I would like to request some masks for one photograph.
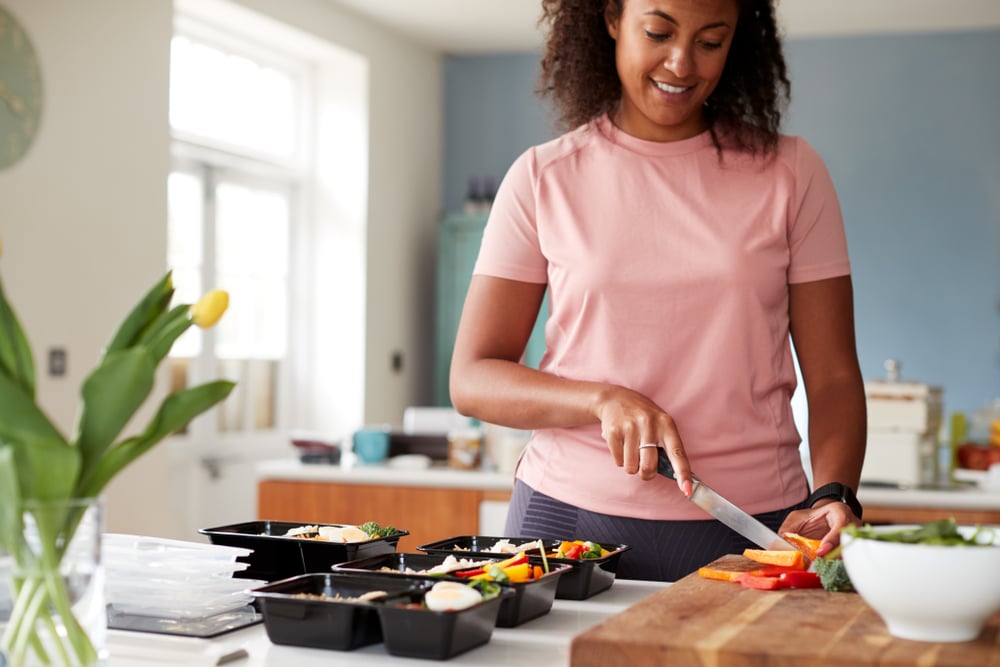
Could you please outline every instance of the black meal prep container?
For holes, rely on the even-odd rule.
[[[307,525],[343,527],[348,524],[311,524],[304,522],[292,522],[261,520],[198,530],[202,534],[207,535],[213,544],[240,547],[252,549],[254,553],[237,559],[250,564],[246,570],[235,573],[234,577],[264,580],[270,582],[303,574],[328,572],[333,564],[361,558],[395,552],[400,538],[409,534],[404,529],[391,536],[355,543],[340,543],[284,536],[287,530]]]
[[[408,606],[398,597],[378,606],[378,612],[381,622],[384,644],[388,653],[394,656],[426,659],[445,660],[490,642],[502,602],[514,595],[514,590],[502,586],[501,595],[468,608],[455,611],[436,611]],[[387,580],[395,577],[383,575],[380,579]]]
[[[601,558],[580,560],[559,558],[547,558],[549,564],[569,565],[570,569],[559,577],[555,595],[556,599],[582,600],[608,589],[613,584],[621,555],[632,547],[624,544],[613,545],[603,544],[611,553]],[[499,559],[508,558],[513,554],[488,551],[497,541],[506,540],[516,545],[538,540],[530,537],[462,536],[457,536],[416,547],[420,551],[430,554],[453,555],[458,558],[479,556]],[[541,564],[542,560],[537,549],[526,550],[532,564]],[[562,540],[542,540],[548,553],[557,549]]]
[[[560,577],[572,570],[571,566],[552,562],[550,566],[550,572],[539,579],[527,582],[502,584],[514,591],[514,595],[504,599],[500,606],[496,622],[497,627],[514,627],[546,614],[551,610]],[[379,576],[396,576],[400,575],[426,577],[432,580],[444,579],[465,582],[469,580],[452,574],[420,574],[420,572],[441,564],[447,556],[443,554],[409,553],[392,553],[334,565],[334,571],[355,572],[367,572]],[[474,560],[488,560],[498,563],[497,559],[474,558]],[[407,570],[417,571],[410,574]]]
[[[407,602],[422,599],[423,592],[433,584],[425,580],[402,577],[393,578],[341,573],[315,573],[301,575],[278,581],[253,590],[255,601],[262,613],[266,632],[271,642],[277,644],[346,651],[382,641],[383,635],[377,607],[394,600]],[[366,601],[342,601],[301,596],[307,594],[330,596],[355,597],[371,591],[384,591],[388,594],[384,600]]]

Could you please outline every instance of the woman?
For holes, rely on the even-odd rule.
[[[674,581],[720,556],[751,545],[689,501],[692,474],[775,529],[822,539],[821,554],[838,544],[840,528],[862,518],[855,498],[865,446],[865,399],[854,343],[852,290],[844,230],[833,185],[820,158],[804,140],[778,134],[789,87],[771,0],[543,0],[543,20],[551,24],[542,65],[542,88],[559,106],[568,133],[519,156],[497,193],[460,323],[451,368],[451,397],[457,410],[485,421],[534,431],[517,470],[506,534],[630,544],[617,573],[625,578]],[[790,404],[796,380],[789,337],[793,341],[808,398],[810,452],[816,493],[810,496]],[[519,363],[547,288],[550,302],[544,355],[537,371]],[[657,447],[664,448],[677,474],[676,483],[656,474]]]

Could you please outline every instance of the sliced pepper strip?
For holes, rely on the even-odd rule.
[[[821,540],[803,536],[793,532],[787,532],[782,534],[783,538],[805,554],[809,559],[816,559]]]
[[[782,573],[778,578],[784,588],[822,588],[822,584],[818,574],[815,571],[790,571]]]
[[[781,587],[781,583],[778,577],[766,576],[760,576],[747,572],[741,574],[738,579],[739,583],[746,587],[761,590],[775,590]]]
[[[730,581],[736,582],[745,572],[741,571],[720,569],[707,566],[699,567],[698,574],[702,577],[715,580]]]
[[[743,556],[750,559],[764,564],[791,567],[796,569],[805,570],[808,566],[805,556],[801,551],[795,550],[778,550],[744,549]]]
[[[818,574],[814,572],[787,567],[777,567],[764,568],[753,570],[747,573],[749,576],[763,578],[772,578],[778,581],[776,588],[821,588],[822,584]]]

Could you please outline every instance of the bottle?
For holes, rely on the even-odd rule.
[[[448,445],[448,464],[450,468],[461,470],[474,470],[480,468],[482,461],[482,433],[479,428],[469,427],[451,429],[447,435]]]
[[[466,196],[464,204],[464,210],[466,214],[474,214],[480,211],[482,196],[482,192],[480,188],[480,183],[476,177],[471,177],[468,181]]]
[[[491,178],[486,178],[483,182],[483,186],[480,193],[479,212],[488,213],[492,206],[496,193],[496,186],[495,181]]]

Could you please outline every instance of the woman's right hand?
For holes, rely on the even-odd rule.
[[[601,391],[594,411],[600,422],[602,435],[617,466],[624,467],[626,474],[639,474],[642,480],[651,480],[657,475],[657,448],[639,446],[646,444],[654,444],[664,449],[674,469],[678,486],[685,496],[690,496],[692,489],[691,471],[681,439],[673,419],[669,414],[644,395],[621,386],[609,385],[606,391]]]

